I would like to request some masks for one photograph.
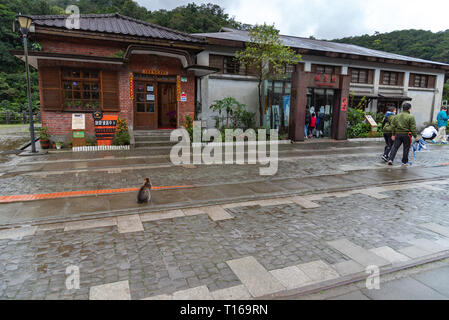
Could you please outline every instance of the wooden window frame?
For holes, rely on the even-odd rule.
[[[62,111],[73,112],[91,112],[95,110],[102,109],[103,111],[103,102],[102,71],[99,69],[68,67],[63,67],[61,70],[61,77],[60,79],[61,83]],[[85,89],[86,84],[96,84],[98,88],[97,90],[86,90]],[[79,76],[75,77],[66,75],[69,73],[78,72]],[[74,82],[79,82],[79,90],[74,90]],[[71,82],[71,89],[66,89],[66,85]],[[67,98],[66,94],[71,92],[71,98]],[[98,98],[92,98],[94,93],[97,93]],[[90,76],[92,73],[98,75],[95,78]],[[84,98],[87,91],[90,97],[88,98]],[[79,98],[75,98],[75,93],[79,93]],[[82,105],[76,106],[77,101],[81,102]],[[67,103],[68,99],[71,103],[71,106]],[[89,73],[88,77],[84,76]]]
[[[383,71],[382,74],[382,76],[380,80],[382,85],[391,86],[401,86],[401,74],[400,72],[390,71]],[[392,76],[394,75],[395,77],[395,81],[392,81]],[[384,80],[388,79],[387,80],[387,81]]]
[[[370,84],[370,71],[369,69],[355,68],[351,68],[351,83],[366,84]],[[361,78],[361,72],[365,72],[365,81],[362,81]]]

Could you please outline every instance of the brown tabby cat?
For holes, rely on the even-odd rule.
[[[144,203],[149,203],[149,202],[151,199],[151,195],[150,190],[152,189],[152,185],[149,178],[146,178],[143,186],[141,187],[137,196],[137,203],[141,204]]]

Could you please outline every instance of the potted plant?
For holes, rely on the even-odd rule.
[[[42,126],[40,129],[39,134],[40,132],[40,144],[42,149],[48,149],[50,146],[50,139],[49,141],[50,136],[49,131],[49,127],[47,126]]]
[[[61,143],[63,142],[57,141],[56,144],[56,149],[59,149],[57,150],[61,149],[63,144]]]
[[[76,100],[75,103],[75,108],[77,109],[81,109],[83,104],[82,101],[78,100]]]
[[[177,124],[176,117],[176,111],[171,111],[165,114],[169,117],[170,126],[171,125],[172,127],[176,127],[176,122]]]

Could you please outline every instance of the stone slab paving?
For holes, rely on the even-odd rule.
[[[64,226],[64,231],[84,230],[85,229],[99,228],[104,227],[113,226],[117,225],[117,219],[115,218],[104,218],[102,219],[97,219],[85,220],[70,222],[65,223]]]
[[[321,282],[338,278],[339,276],[338,272],[329,265],[321,260],[317,260],[319,261],[314,261],[296,266],[303,272],[311,279],[311,283]]]
[[[311,209],[320,207],[320,205],[316,203],[313,202],[305,197],[292,197],[291,200],[292,201],[300,206],[305,209]]]
[[[329,245],[352,259],[365,267],[373,265],[379,266],[384,266],[390,264],[390,262],[383,258],[361,247],[354,244],[346,239],[339,239],[339,240],[328,242]]]
[[[422,227],[426,228],[432,231],[440,234],[448,238],[449,238],[449,227],[444,227],[444,226],[431,222],[433,223],[430,223],[422,224]]]
[[[406,262],[410,260],[410,258],[398,252],[387,246],[383,246],[385,247],[374,248],[369,250],[378,256],[383,258],[393,264],[404,262]]]
[[[17,240],[21,240],[23,237],[30,236],[34,235],[37,229],[37,227],[31,226],[27,227],[23,227],[10,229],[0,230],[0,240],[9,239]]]
[[[365,271],[365,267],[358,263],[352,260],[347,260],[349,261],[344,261],[337,263],[331,266],[340,274],[340,275],[345,276],[352,274],[360,273]]]
[[[415,239],[426,239],[436,241],[448,239],[421,226],[432,222],[445,227],[449,226],[447,195],[445,191],[414,189],[392,191],[388,200],[380,200],[359,193],[340,198],[324,196],[317,200],[321,207],[306,210],[294,203],[265,206],[243,206],[227,209],[234,219],[213,222],[207,214],[185,215],[183,211],[173,214],[164,213],[160,217],[172,217],[164,219],[149,219],[154,213],[140,215],[144,232],[120,233],[116,225],[102,226],[94,228],[81,228],[65,231],[60,224],[49,228],[37,229],[34,234],[17,239],[0,239],[0,299],[88,299],[90,288],[120,281],[128,281],[132,300],[162,295],[171,295],[176,292],[206,285],[213,297],[213,292],[243,285],[242,281],[226,262],[252,256],[273,279],[272,271],[302,265],[321,260],[330,267],[349,260],[347,255],[329,246],[328,242],[345,239],[366,250],[387,246],[400,253],[413,244],[407,241]],[[80,290],[65,290],[66,268],[71,265],[80,266]]]
[[[424,249],[420,247],[416,246],[409,246],[399,250],[400,253],[409,257],[413,259],[417,259],[431,254],[433,252]]]
[[[131,298],[130,290],[128,281],[119,281],[121,282],[110,283],[98,286],[94,286],[90,288],[89,297],[90,300],[130,300]]]
[[[443,251],[449,248],[439,245],[433,241],[426,239],[414,239],[409,242],[416,246],[432,253],[435,253]]]
[[[214,291],[211,293],[214,299],[217,300],[248,300],[252,297],[244,285],[237,285],[239,286],[229,287],[231,288],[222,289]]]
[[[212,300],[213,298],[207,287],[208,286],[202,286],[194,288],[193,288],[176,292],[172,295],[174,301],[175,300]]]
[[[226,262],[237,276],[253,297],[258,297],[274,293],[285,289],[285,287],[275,278],[253,257],[246,257],[238,259],[226,261]]]
[[[204,207],[202,208],[209,216],[213,221],[220,221],[224,220],[233,219],[233,216],[228,213],[223,207],[219,206],[210,206],[208,207]]]
[[[301,287],[306,285],[312,282],[312,279],[303,271],[296,266],[292,266],[281,269],[273,270],[269,272],[286,288],[289,289],[293,289]]]
[[[394,280],[390,282],[382,283],[379,290],[375,290],[361,289],[362,293],[367,296],[371,299],[382,300],[447,300],[449,297],[443,295],[437,291],[412,278],[404,278],[402,279]]]
[[[128,216],[123,216],[117,217],[117,221],[118,231],[120,233],[139,232],[143,232],[144,230],[141,220],[139,215],[126,215]]]

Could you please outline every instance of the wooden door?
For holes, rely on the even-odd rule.
[[[170,83],[159,83],[158,85],[159,117],[159,128],[176,128],[177,120],[177,103],[176,88],[176,84]]]
[[[139,130],[150,130],[158,128],[158,120],[157,99],[157,83],[153,81],[135,81],[134,84],[135,91],[134,104],[134,117],[135,129]]]

